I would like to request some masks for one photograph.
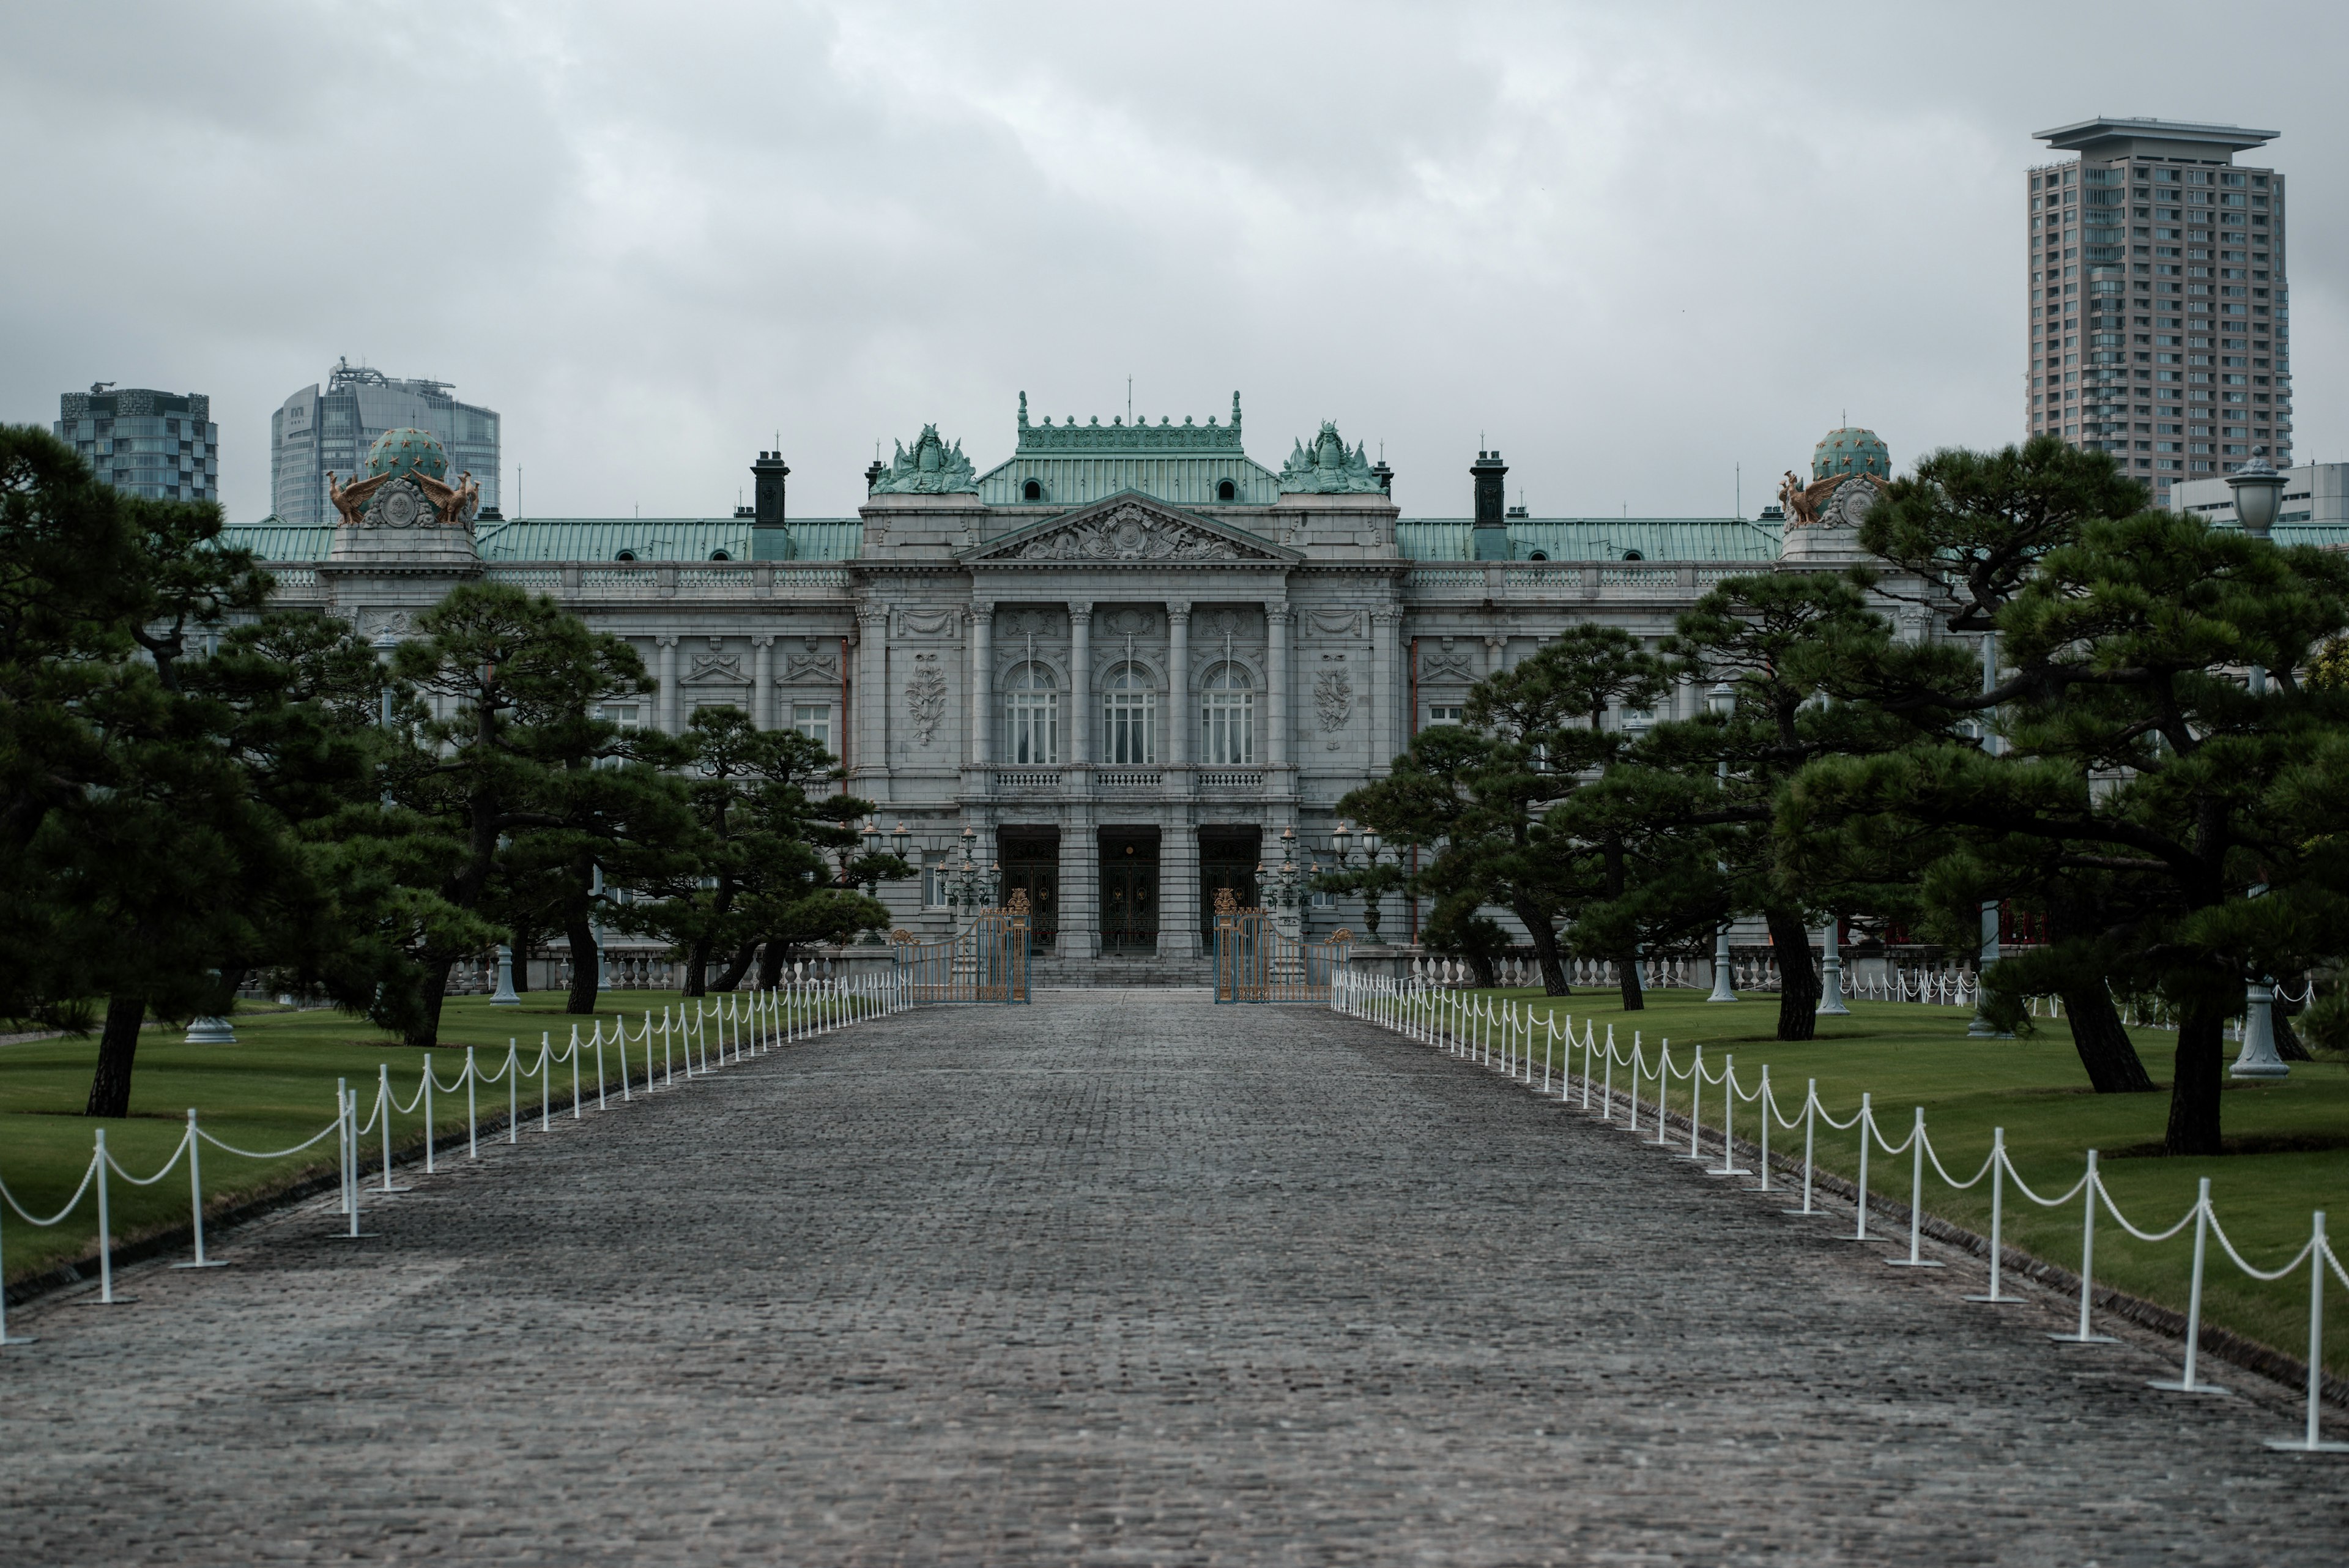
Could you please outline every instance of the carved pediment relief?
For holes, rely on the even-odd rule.
[[[1284,564],[1296,558],[1293,553],[1131,494],[1014,533],[966,556],[967,560],[994,564],[1021,563],[1088,565]]]
[[[749,678],[744,674],[740,655],[697,655],[693,656],[690,670],[684,679],[685,684],[746,684]]]

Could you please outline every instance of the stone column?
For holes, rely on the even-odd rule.
[[[655,722],[661,732],[675,734],[680,732],[678,657],[678,636],[672,632],[656,636],[657,691]]]
[[[750,716],[756,730],[766,731],[775,728],[772,670],[772,652],[774,639],[771,634],[752,637],[752,691]]]
[[[1092,711],[1091,683],[1091,622],[1093,607],[1090,602],[1071,602],[1067,605],[1071,640],[1067,711],[1062,714],[1061,755],[1068,763],[1081,765],[1091,762]],[[1071,905],[1065,891],[1062,896],[1064,921]],[[1062,857],[1065,865],[1068,852],[1063,847]],[[1086,919],[1092,919],[1090,905]]]
[[[1075,803],[1062,814],[1059,854],[1060,938],[1056,954],[1063,958],[1088,960],[1099,956],[1099,843],[1092,812],[1084,803]]]
[[[991,760],[992,720],[992,603],[974,600],[969,608],[971,626],[971,711],[967,719],[970,734],[969,757],[971,763],[984,768]]]
[[[888,772],[887,607],[867,601],[856,605],[857,636],[856,663],[849,699],[855,715],[853,773],[859,779],[885,778]],[[869,795],[874,793],[869,788],[859,791]]]
[[[1189,682],[1189,648],[1188,632],[1191,607],[1187,602],[1167,602],[1168,644],[1166,694],[1166,745],[1162,754],[1164,763],[1178,768],[1191,761],[1192,712]],[[1164,922],[1162,917],[1162,951],[1164,948]]]
[[[1485,639],[1487,658],[1485,674],[1489,676],[1499,672],[1505,668],[1507,639],[1501,636],[1491,636]]]
[[[1396,687],[1397,661],[1396,635],[1402,611],[1396,607],[1388,606],[1372,609],[1371,718],[1371,772],[1373,776],[1385,776],[1398,749],[1394,732],[1398,700]]]
[[[1198,836],[1189,805],[1178,803],[1168,814],[1162,834],[1160,855],[1160,931],[1157,951],[1163,957],[1191,959],[1199,955],[1200,886],[1201,876]]]
[[[1291,674],[1292,611],[1284,599],[1267,602],[1267,746],[1262,759],[1270,768],[1284,769],[1290,765],[1292,737],[1289,704]],[[1285,780],[1274,782],[1285,788]]]

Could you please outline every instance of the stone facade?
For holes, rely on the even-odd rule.
[[[1273,472],[1241,451],[1237,397],[1231,423],[1029,424],[1023,401],[1016,456],[981,475],[933,429],[873,472],[858,519],[781,524],[780,459],[761,453],[774,515],[739,520],[740,545],[709,548],[720,524],[481,522],[477,528],[338,529],[310,545],[284,525],[251,531],[276,563],[287,602],[321,604],[371,635],[397,634],[458,581],[481,576],[540,592],[642,650],[658,696],[617,718],[675,731],[702,704],[734,703],[764,727],[795,725],[824,738],[886,831],[902,823],[926,862],[957,858],[966,826],[1010,887],[1026,888],[1052,947],[1046,971],[1073,979],[1102,955],[1145,956],[1177,973],[1197,963],[1215,889],[1230,886],[1252,902],[1258,862],[1278,863],[1283,834],[1326,847],[1344,794],[1383,773],[1418,727],[1452,719],[1472,684],[1580,621],[1611,622],[1652,643],[1715,581],[1782,565],[1836,570],[1855,557],[1847,524],[1829,520],[1796,531],[1782,562],[1778,520],[1511,520],[1500,548],[1465,520],[1402,520],[1386,471],[1326,425]],[[950,929],[937,876],[884,888],[897,925],[933,935]],[[1621,712],[1609,721],[1633,726],[1696,712],[1704,693],[1691,683],[1661,713]],[[1310,910],[1309,934],[1363,925],[1350,902]],[[1386,932],[1408,937],[1413,912],[1391,899]],[[1498,453],[1479,453],[1474,477],[1497,489]],[[670,537],[693,539],[698,559],[661,558]]]

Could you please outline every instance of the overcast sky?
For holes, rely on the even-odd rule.
[[[1274,466],[1324,418],[1388,456],[1405,515],[1464,515],[1479,437],[1500,448],[1535,514],[1725,514],[1742,463],[1745,513],[1843,417],[1878,431],[1904,467],[1923,449],[2016,439],[2025,323],[2020,174],[2048,153],[2029,133],[2104,113],[2209,119],[2281,130],[2268,155],[2288,175],[2299,459],[2348,456],[2347,7],[2334,5],[1547,5],[526,4],[6,4],[1,68],[0,419],[50,422],[60,393],[100,379],[211,394],[231,517],[268,511],[268,413],[346,354],[397,376],[436,376],[504,415],[506,510],[544,515],[723,515],[779,431],[796,516],[851,514],[874,449],[934,421],[984,469],[1009,454],[1020,390],[1036,417],[1124,413],[1222,418],[1239,389],[1251,455]]]

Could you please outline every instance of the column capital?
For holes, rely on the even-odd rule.
[[[1284,625],[1292,620],[1295,611],[1286,599],[1268,601],[1264,607],[1269,624]]]
[[[1403,613],[1402,607],[1392,605],[1373,607],[1371,612],[1372,622],[1391,626],[1402,619]]]
[[[1188,601],[1168,601],[1165,607],[1169,618],[1170,626],[1180,624],[1186,626],[1192,612],[1192,607]]]
[[[889,606],[867,600],[857,602],[854,607],[854,616],[860,624],[868,624],[877,621],[885,621],[889,612]]]
[[[678,646],[680,640],[679,634],[673,632],[661,632],[654,635],[653,641],[657,647],[673,649]]]
[[[750,645],[755,649],[772,649],[777,639],[777,635],[772,633],[753,633],[749,638]]]
[[[1093,604],[1090,601],[1078,602],[1072,601],[1066,604],[1066,611],[1072,628],[1081,625],[1089,625],[1093,613]]]
[[[976,624],[982,623],[990,623],[995,611],[995,606],[992,601],[972,600],[966,612],[969,619]]]

